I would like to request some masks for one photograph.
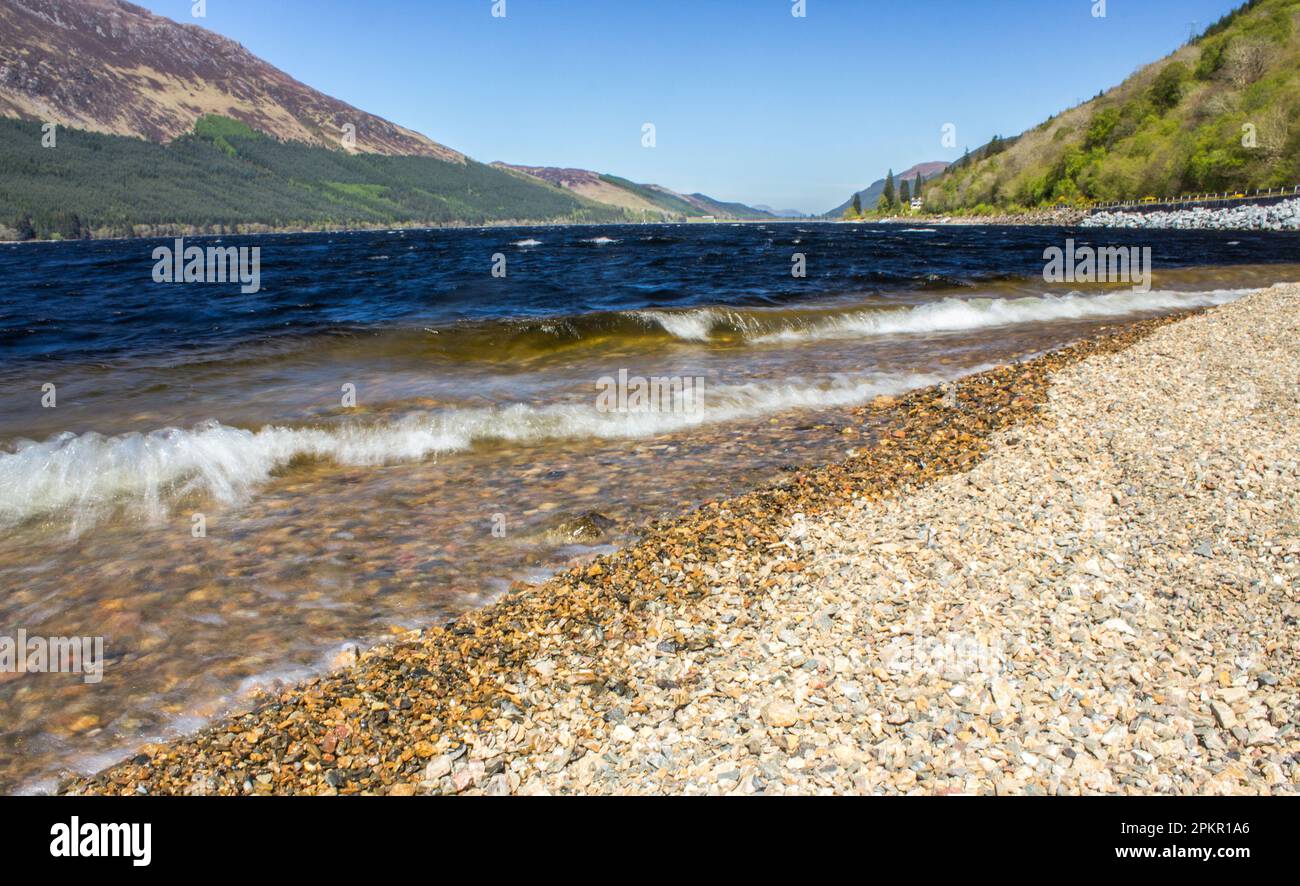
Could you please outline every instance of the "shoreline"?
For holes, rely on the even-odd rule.
[[[628,224],[651,224],[639,222],[566,222],[560,221],[536,222],[512,220],[482,224],[425,224],[405,223],[350,227],[329,226],[307,227],[299,226],[277,227],[254,224],[245,225],[246,230],[215,232],[204,232],[192,226],[157,225],[151,233],[128,236],[95,236],[72,239],[32,239],[26,240],[0,239],[0,245],[17,245],[85,242],[123,242],[183,238],[211,238],[265,236],[285,236],[301,234],[350,234],[398,231],[469,230],[484,230],[515,227],[527,228],[558,227],[597,227]]]
[[[0,246],[84,242],[124,242],[182,238],[210,238],[268,236],[287,236],[305,234],[352,234],[397,231],[486,230],[502,228],[588,227],[599,228],[631,226],[740,225],[852,224],[921,222],[950,225],[994,224],[1026,227],[1047,226],[1058,223],[1046,220],[1027,221],[1017,216],[983,217],[956,217],[942,221],[904,217],[867,221],[850,221],[828,218],[715,219],[711,220],[698,219],[649,221],[574,222],[562,221],[505,221],[482,224],[416,224],[412,223],[349,227],[322,226],[318,227],[275,227],[251,224],[243,231],[205,232],[191,226],[158,225],[153,232],[129,236],[97,236],[68,239],[39,239],[21,240],[0,238]]]
[[[349,227],[329,226],[307,227],[298,226],[274,227],[250,224],[247,230],[216,232],[205,232],[192,227],[159,225],[155,231],[131,236],[84,237],[73,240],[38,239],[22,240],[0,238],[0,246],[78,242],[119,242],[182,238],[281,236],[304,234],[353,234],[395,231],[484,230],[504,228],[595,227],[705,225],[829,224],[848,225],[900,225],[954,227],[1089,227],[1102,230],[1184,230],[1189,228],[1172,223],[1166,226],[1151,226],[1131,224],[1082,225],[1092,214],[1082,210],[1045,210],[1020,214],[956,215],[939,217],[920,215],[848,220],[824,217],[802,218],[684,220],[587,222],[509,220],[482,224],[425,224],[405,223]],[[1213,230],[1225,233],[1275,230],[1248,226],[1213,226]]]
[[[963,215],[955,214],[942,216],[918,215],[903,215],[851,220],[845,219],[831,220],[845,224],[899,224],[949,226],[1055,227],[1076,227],[1089,215],[1085,210],[1037,210],[1018,214]]]
[[[599,787],[591,782],[635,735],[627,721],[662,715],[669,724],[682,710],[717,695],[718,674],[703,666],[710,655],[734,645],[717,639],[729,623],[698,623],[699,609],[717,597],[723,574],[729,574],[740,620],[768,592],[812,573],[818,561],[799,554],[800,528],[866,504],[901,500],[942,480],[965,474],[992,457],[1005,431],[1040,423],[1052,392],[1052,375],[1095,357],[1114,355],[1175,324],[1207,312],[1194,312],[1103,329],[1097,336],[1028,361],[967,377],[957,384],[957,410],[945,405],[945,391],[930,388],[849,411],[886,427],[873,446],[848,461],[801,470],[787,484],[708,504],[676,519],[653,523],[629,546],[532,587],[518,587],[503,599],[452,622],[364,652],[352,668],[315,678],[180,741],[143,747],[133,758],[87,779],[65,780],[59,793],[309,793],[535,793],[550,790],[655,792],[647,787]],[[801,716],[788,702],[765,702],[751,737],[761,755],[772,740],[787,741]],[[663,666],[665,673],[650,680],[617,665],[632,649]],[[902,725],[868,710],[858,724],[886,736]],[[570,788],[547,782],[568,779],[570,770],[579,781]],[[755,792],[754,778],[734,780]],[[880,789],[855,782],[849,789]]]

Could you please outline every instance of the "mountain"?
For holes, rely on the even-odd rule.
[[[0,0],[0,238],[118,236],[179,232],[232,232],[269,229],[546,221],[614,222],[631,220],[627,212],[529,177],[481,164],[430,139],[311,89],[226,39],[193,25],[181,25],[119,0]],[[44,124],[58,123],[51,146],[44,143]],[[354,126],[355,142],[342,138]]]
[[[498,168],[509,170],[539,179],[555,187],[564,189],[596,202],[639,213],[662,214],[665,210],[644,196],[609,180],[604,176],[587,170],[567,168],[539,167],[512,165],[498,162],[492,165]]]
[[[779,210],[764,204],[755,204],[754,209],[767,213],[778,218],[808,218],[813,216],[800,210],[791,209]]]
[[[280,140],[335,148],[343,146],[348,125],[354,127],[356,153],[426,156],[461,162],[464,156],[427,138],[316,91],[249,53],[241,45],[195,25],[182,25],[120,0],[0,0],[0,114],[97,132],[133,136],[161,143],[189,132],[200,116],[220,114]]]
[[[931,161],[918,164],[895,176],[896,183],[915,181],[918,175],[923,175],[928,180],[948,168],[949,164],[944,161]],[[857,192],[864,210],[875,209],[886,185],[886,178],[881,178],[864,190]],[[847,201],[825,214],[827,218],[842,218],[845,211],[852,206],[852,196]]]
[[[927,209],[943,212],[1035,207],[1076,201],[1104,201],[1290,186],[1300,181],[1300,0],[1254,0],[1243,5],[1171,55],[1138,70],[1122,84],[1056,116],[1014,139],[996,139],[953,166],[945,175],[925,185]]]
[[[621,222],[629,220],[625,213],[544,183],[470,160],[452,161],[435,157],[358,154],[273,139],[229,118],[207,117],[197,122],[193,132],[163,145],[136,138],[69,129],[59,131],[55,149],[42,147],[41,123],[0,118],[0,227],[9,227],[8,237],[71,238],[87,236],[145,236],[179,233],[224,233],[279,229],[476,224],[542,221],[573,222]]]
[[[699,193],[694,193],[684,197],[690,202],[710,216],[727,219],[746,219],[750,220],[775,217],[774,213],[756,206],[750,206],[743,203],[720,201]]]
[[[590,200],[638,214],[643,218],[692,218],[753,219],[771,217],[770,213],[743,204],[719,201],[702,194],[685,195],[657,184],[639,184],[617,176],[581,169],[514,165],[497,162],[494,166],[532,176],[556,187],[563,188]]]

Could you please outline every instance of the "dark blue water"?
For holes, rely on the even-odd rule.
[[[1043,227],[936,227],[931,234],[903,227],[799,223],[795,224],[522,228],[191,238],[186,245],[258,246],[261,250],[261,292],[242,295],[237,284],[165,284],[152,281],[153,249],[172,240],[24,244],[0,247],[0,360],[93,360],[115,355],[218,346],[224,348],[281,337],[370,328],[444,326],[469,321],[578,316],[595,312],[710,306],[784,306],[845,295],[893,295],[1041,276],[1044,249],[1074,238],[1079,245],[1152,247],[1156,272],[1199,266],[1225,266],[1300,261],[1300,233],[1088,231]],[[795,252],[807,256],[807,278],[790,274]],[[506,256],[506,278],[492,277],[493,255]],[[515,245],[530,238],[541,242],[533,248]]]
[[[553,533],[558,518],[597,510],[628,534],[645,520],[787,476],[786,466],[838,459],[865,440],[843,409],[1041,352],[1113,323],[1231,301],[1246,289],[1300,276],[1300,235],[1047,229],[799,224],[498,229],[223,238],[222,246],[261,247],[261,292],[242,294],[238,284],[162,284],[153,282],[154,249],[170,240],[0,246],[0,586],[0,635],[23,627],[32,636],[103,636],[110,664],[100,685],[48,678],[0,683],[0,791],[44,779],[65,767],[92,770],[139,745],[247,703],[246,688],[315,673],[343,643],[372,643],[400,624],[420,627],[482,603],[515,580],[535,581],[584,554]],[[1156,279],[1151,293],[1123,284],[1075,288],[1043,282],[1044,249],[1075,245],[1151,247]],[[598,380],[623,374],[703,379],[706,393],[699,411],[622,414],[600,408]],[[793,255],[806,256],[807,278],[791,276]],[[207,515],[206,536],[192,536],[193,514]],[[491,276],[495,254],[506,256],[506,278]],[[505,538],[491,531],[497,513],[509,521]]]

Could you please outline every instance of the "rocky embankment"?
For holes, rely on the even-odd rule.
[[[800,473],[788,484],[709,505],[677,521],[653,526],[637,544],[435,629],[369,652],[347,670],[312,681],[180,743],[142,748],[134,759],[63,788],[70,793],[381,793],[881,793],[1115,794],[1296,793],[1300,788],[1300,705],[1296,682],[1300,624],[1300,287],[1287,285],[1181,320],[1146,320],[1039,358],[860,410],[879,436],[848,461]]]
[[[956,216],[943,219],[942,224],[977,226],[981,225],[994,226],[1074,226],[1087,216],[1084,210],[1052,208],[1021,213],[979,216]]]
[[[875,218],[860,223],[908,224],[920,227],[935,225],[972,226],[1075,226],[1088,216],[1084,210],[1052,208],[1027,212],[983,215],[953,215],[949,216],[927,215],[901,215]]]
[[[1107,227],[1122,228],[1295,231],[1300,229],[1300,198],[1269,205],[1243,205],[1216,209],[1198,207],[1186,210],[1147,212],[1102,212],[1087,217],[1081,223],[1081,227],[1094,228]]]

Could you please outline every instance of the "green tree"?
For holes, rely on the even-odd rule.
[[[896,206],[897,200],[897,194],[894,176],[891,169],[888,173],[884,190],[880,199],[880,208],[887,211],[892,209]]]
[[[1155,79],[1150,89],[1149,95],[1153,105],[1163,113],[1168,111],[1178,105],[1184,95],[1184,85],[1191,75],[1187,66],[1181,62],[1173,62],[1162,69]]]
[[[852,213],[853,217],[862,217],[862,206],[860,193],[855,193],[852,202]]]
[[[909,181],[905,179],[901,181],[899,188],[899,203],[905,208],[910,206],[911,198],[911,186]]]
[[[15,226],[17,239],[21,241],[34,240],[37,235],[30,214],[25,213],[15,221]]]

